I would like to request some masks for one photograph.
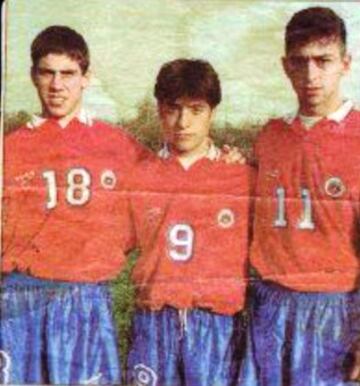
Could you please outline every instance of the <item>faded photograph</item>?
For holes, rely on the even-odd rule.
[[[102,1],[7,0],[2,9],[2,124],[0,347],[0,383],[5,384],[105,384],[141,386],[350,386],[360,384],[360,294],[359,290],[360,226],[360,9],[357,2],[192,0]]]

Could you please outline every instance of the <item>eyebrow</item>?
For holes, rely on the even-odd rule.
[[[334,54],[330,53],[325,53],[321,55],[290,55],[289,58],[292,59],[307,59],[312,58],[317,59],[330,58],[334,57]]]
[[[67,74],[73,74],[77,72],[77,69],[66,69],[56,70],[51,68],[45,67],[37,67],[37,71],[46,72],[54,74],[56,73]]]

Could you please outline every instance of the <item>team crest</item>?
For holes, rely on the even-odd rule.
[[[219,210],[217,217],[217,222],[220,227],[225,228],[229,228],[234,225],[235,220],[235,216],[234,212],[230,209],[226,208]]]
[[[325,191],[327,195],[333,198],[337,198],[343,196],[346,190],[346,188],[342,180],[338,177],[332,177],[328,179],[327,179],[325,183]]]
[[[115,173],[111,170],[106,170],[102,172],[101,177],[101,184],[104,188],[109,190],[114,189],[117,181]]]
[[[135,385],[138,386],[156,386],[158,378],[157,375],[154,370],[147,366],[143,364],[139,364],[134,367],[134,371]]]

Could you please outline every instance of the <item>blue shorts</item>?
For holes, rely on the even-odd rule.
[[[350,364],[349,353],[352,345],[360,336],[360,292],[344,293],[317,293],[293,291],[273,283],[258,282],[254,285],[250,299],[250,315],[247,333],[247,350],[238,382],[238,386],[335,386],[356,385],[346,381],[346,373]]]
[[[239,346],[238,338],[244,335],[240,333],[241,326],[240,317],[225,316],[199,309],[179,310],[166,306],[162,311],[156,311],[138,310],[135,315],[133,326],[133,341],[128,360],[128,369],[127,373],[128,383],[137,386],[178,386],[182,385],[193,386],[223,386],[232,385],[238,368],[235,348]]]
[[[116,335],[111,312],[111,300],[108,287],[103,284],[84,284],[42,280],[16,273],[5,276],[2,281],[0,337],[0,383],[23,384],[29,383],[74,384],[99,384],[120,383],[120,369]]]

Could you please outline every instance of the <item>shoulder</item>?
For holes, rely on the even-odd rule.
[[[267,121],[263,127],[260,131],[258,135],[258,139],[273,135],[282,132],[287,129],[290,125],[290,118],[286,116],[284,117],[274,118]]]
[[[94,120],[93,125],[90,129],[93,134],[96,138],[99,144],[103,144],[103,146],[108,146],[112,148],[116,151],[122,152],[128,155],[132,155],[136,158],[140,159],[146,159],[152,155],[152,151],[142,144],[125,128],[119,125],[110,124],[110,123],[98,120]]]
[[[259,152],[262,149],[267,149],[272,148],[275,142],[278,143],[283,139],[287,138],[289,129],[291,125],[291,121],[290,118],[285,116],[286,117],[276,118],[272,119],[267,122],[260,131],[255,141],[255,157],[258,158],[259,156]]]
[[[240,195],[248,195],[251,189],[251,187],[255,178],[255,169],[249,165],[233,164],[228,164],[222,161],[210,161],[207,169],[197,180],[198,185],[196,189],[199,192],[216,193]],[[192,181],[193,185],[194,181]]]
[[[34,129],[31,129],[25,125],[24,125],[4,135],[4,150],[6,156],[16,156],[19,154],[27,152],[27,148],[30,152],[33,146],[35,146],[39,139],[35,139],[35,135]]]
[[[350,112],[344,120],[346,124],[351,125],[358,127],[360,126],[360,106],[355,106]]]
[[[93,125],[89,127],[90,129],[96,136],[101,137],[106,136],[106,140],[111,139],[118,141],[129,142],[136,142],[136,139],[128,132],[121,126],[98,120],[94,120]]]
[[[165,161],[159,158],[154,156],[155,157],[147,157],[142,159],[138,162],[136,164],[132,170],[127,176],[125,185],[128,190],[150,190],[157,187],[161,184],[161,180],[164,178],[164,174],[168,169]]]

